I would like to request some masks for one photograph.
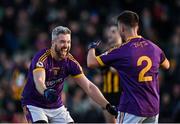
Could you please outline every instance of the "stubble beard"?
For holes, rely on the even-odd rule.
[[[70,49],[69,51],[69,47],[67,48],[64,47],[59,49],[56,45],[55,47],[55,51],[56,55],[58,58],[62,59],[66,58],[69,53]],[[63,49],[68,49],[66,51]]]

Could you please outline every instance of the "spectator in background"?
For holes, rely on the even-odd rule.
[[[174,33],[172,37],[171,41],[167,48],[168,49],[169,49],[170,59],[171,57],[170,61],[172,65],[170,69],[170,75],[171,75],[173,80],[179,82],[180,82],[180,77],[178,76],[180,72],[180,26],[178,25],[179,26],[175,27]]]
[[[16,22],[17,38],[21,47],[22,48],[27,49],[30,44],[30,35],[31,37],[30,32],[30,25],[31,27],[28,13],[25,9],[22,9],[20,10],[19,11]]]
[[[50,43],[48,35],[46,32],[41,31],[41,33],[40,31],[37,35],[37,37],[35,41],[35,47],[37,51],[47,48],[50,46]]]
[[[121,89],[119,81],[119,76],[117,71],[112,67],[104,67],[101,69],[103,78],[102,86],[101,90],[106,99],[108,99],[109,102],[117,107],[119,103],[119,99],[121,94]],[[112,50],[113,49],[120,46],[122,43],[122,41],[118,31],[117,25],[116,23],[112,21],[113,22],[109,23],[106,30],[107,30],[106,34],[107,40],[107,45],[108,49]],[[106,123],[115,123],[115,118],[111,115],[105,111],[104,110],[104,114],[106,121]]]
[[[171,102],[169,101],[171,101],[170,94],[166,93],[163,93],[162,96],[161,101],[160,108],[166,108],[166,109],[161,110],[163,109],[161,109],[159,116],[160,114],[160,118],[161,122],[171,122],[171,116],[168,116],[172,114]]]

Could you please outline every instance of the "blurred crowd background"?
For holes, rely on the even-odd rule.
[[[137,12],[140,16],[140,34],[144,37],[152,40],[162,48],[167,56],[171,63],[171,67],[169,71],[160,70],[160,93],[161,97],[159,122],[180,122],[180,0],[101,0],[1,0],[0,3],[0,122],[26,122],[22,110],[20,100],[23,87],[26,82],[26,78],[29,65],[33,56],[37,51],[50,46],[51,42],[51,32],[54,27],[58,25],[68,26],[72,31],[72,47],[71,52],[83,67],[84,71],[88,78],[101,88],[102,78],[100,70],[91,70],[87,68],[86,64],[87,48],[87,44],[97,39],[103,39],[102,47],[98,48],[102,51],[109,48],[106,44],[106,23],[114,17],[124,10],[131,10]],[[102,113],[102,109],[96,104],[74,83],[72,79],[68,78],[65,82],[65,85],[63,94],[64,103],[70,112],[75,122],[106,122]]]

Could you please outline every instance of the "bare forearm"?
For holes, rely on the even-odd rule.
[[[91,49],[88,51],[87,60],[87,66],[91,68],[93,68],[98,66],[98,62],[97,62],[95,53],[95,49]]]
[[[36,83],[36,88],[40,94],[42,94],[43,95],[44,94],[44,90],[46,89],[46,86],[42,84],[42,81],[41,84],[39,84],[37,85],[37,83]],[[40,82],[39,82],[40,83]]]
[[[89,90],[88,95],[97,103],[104,108],[106,108],[106,106],[108,103],[108,102],[104,97],[98,88],[93,84],[91,84],[89,88]]]
[[[83,75],[82,77],[78,78],[74,78],[74,79],[76,82],[87,94],[89,96],[98,104],[104,108],[106,108],[106,106],[108,103],[108,102],[104,97],[98,88],[90,81]]]
[[[44,94],[44,90],[46,89],[45,82],[45,71],[43,70],[41,71],[37,72],[39,71],[34,71],[33,74],[34,81],[36,89],[37,89],[40,94]]]
[[[170,67],[170,63],[168,59],[165,59],[163,63],[162,62],[161,67],[165,69],[169,69]]]

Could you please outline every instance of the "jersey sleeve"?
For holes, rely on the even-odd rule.
[[[50,52],[48,51],[45,52],[37,53],[33,58],[31,64],[31,65],[33,72],[36,71],[40,70],[44,70],[46,65],[46,61],[45,61],[49,53],[50,55]]]
[[[83,75],[83,71],[81,66],[75,59],[71,59],[70,62],[69,67],[69,71],[70,75],[74,78],[78,78],[82,76]]]
[[[115,62],[120,56],[118,50],[119,49],[112,49],[114,50],[110,50],[98,56],[96,56],[96,58],[99,64],[102,66],[108,65],[111,66],[111,64]]]

